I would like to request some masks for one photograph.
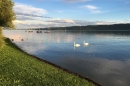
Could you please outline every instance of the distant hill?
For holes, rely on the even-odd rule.
[[[37,28],[34,30],[83,30],[94,31],[97,30],[95,31],[99,30],[98,31],[102,30],[105,31],[109,30],[113,31],[117,30],[115,31],[119,30],[117,31],[122,30],[130,30],[130,23],[126,23],[128,24],[120,24],[106,25],[95,25],[81,26],[77,26],[63,27],[50,27],[49,29],[47,28]]]
[[[130,30],[130,24],[114,24],[112,25],[93,25],[83,26],[79,26],[65,27],[51,28],[49,29],[54,30],[92,30],[90,31],[95,30]]]

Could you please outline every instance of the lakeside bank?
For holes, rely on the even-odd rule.
[[[38,57],[33,58],[31,58],[35,56],[31,56],[24,52],[23,52],[8,39],[7,38],[5,39],[6,45],[0,51],[0,85],[25,85],[30,86],[34,85],[41,86],[82,86],[101,86],[90,79],[86,80],[85,77],[81,77],[80,75],[70,74],[71,72],[69,73],[64,71],[68,71],[67,70],[56,67],[54,64],[49,65],[47,61],[46,62],[37,58]]]

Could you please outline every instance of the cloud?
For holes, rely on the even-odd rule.
[[[97,7],[90,5],[85,6],[87,9],[92,10],[96,10],[97,8]]]
[[[18,3],[16,3],[14,7],[14,10],[16,14],[17,20],[15,21],[14,22],[16,26],[16,28],[20,28],[18,29],[25,28],[39,28],[54,27],[60,27],[75,26],[82,26],[91,25],[104,24],[108,24],[111,22],[106,22],[108,23],[101,21],[103,22],[99,21],[92,21],[94,22],[80,20],[64,19],[54,18],[46,16],[43,15],[48,13],[47,12],[45,9],[39,8],[34,7],[30,5]],[[87,8],[89,10],[94,13],[94,12],[98,13],[99,11],[98,12],[98,7],[90,5],[86,5],[88,6],[84,6],[83,8]],[[89,0],[75,0],[75,2],[80,2],[87,1]],[[73,1],[74,3],[74,0],[70,0]],[[45,18],[47,19],[42,19]]]
[[[39,8],[34,7],[30,5],[20,3],[16,3],[14,7],[14,11],[17,13],[21,13],[22,11],[22,13],[33,14],[39,15],[39,14],[43,15],[48,13],[47,12],[45,9]]]
[[[53,17],[43,16],[34,14],[22,13],[16,13],[17,16],[22,16],[27,17],[34,17],[47,18],[51,18]],[[31,19],[32,18],[30,18],[30,19]]]
[[[60,0],[34,0],[39,2],[48,1],[62,1]]]
[[[47,14],[47,11],[45,9],[39,8],[34,7],[30,5],[20,3],[16,3],[14,7],[14,10],[16,14],[16,19],[19,20],[34,20],[38,18],[51,18],[53,17],[44,16],[42,15]]]
[[[64,12],[62,10],[58,10],[55,12],[62,13]]]
[[[52,18],[52,19],[47,20],[49,19],[45,20],[29,20],[31,21],[27,20],[26,21],[18,20],[14,22],[16,24],[17,28],[21,29],[22,28],[31,28],[29,27],[36,28],[41,28],[56,27],[61,27],[76,26],[82,26],[91,25],[95,25],[108,24],[106,25],[110,24],[114,24],[117,22],[113,22],[99,21],[91,21],[79,20],[65,19],[60,19],[58,18],[56,19]]]
[[[74,23],[74,21],[70,19],[55,19],[51,20],[47,20],[46,22],[50,22],[61,23]]]
[[[21,13],[15,13],[18,15],[30,16],[37,17],[41,17],[43,16],[33,14]]]
[[[95,24],[98,25],[105,25],[116,24],[118,22],[112,22],[100,21],[95,21]]]
[[[39,2],[44,1],[46,0],[44,0],[35,0],[37,1],[41,1]]]
[[[43,21],[43,18],[53,18],[51,17],[45,16],[43,15],[48,13],[47,12],[45,9],[39,8],[34,7],[30,5],[20,3],[16,3],[13,9],[14,9],[14,10],[16,14],[16,20],[14,21],[14,25],[15,24],[17,28],[26,28],[31,27],[28,25],[31,25],[35,23],[37,22],[35,21],[42,19]]]
[[[17,20],[13,21],[15,24],[25,24],[25,22]]]
[[[92,1],[90,0],[34,0],[40,2],[41,2],[45,1],[43,2],[48,1],[58,1],[70,3],[83,2]]]
[[[35,20],[33,17],[27,16],[16,15],[18,21],[19,20],[25,20],[23,21],[30,20]]]
[[[79,6],[82,8],[89,9],[87,10],[91,11],[91,13],[95,14],[99,13],[103,13],[104,12],[100,11],[98,7],[91,5],[88,5],[84,6]]]
[[[62,1],[72,3],[79,2],[83,2],[90,1],[92,0],[64,0]]]

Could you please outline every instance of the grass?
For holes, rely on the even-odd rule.
[[[70,74],[60,69],[48,64],[36,59],[31,56],[28,55],[23,52],[22,52],[18,49],[17,49],[15,45],[11,43],[9,39],[5,39],[6,45],[5,44],[4,48],[0,49],[0,86],[97,86],[92,83],[84,79],[80,78],[79,77],[72,74]]]

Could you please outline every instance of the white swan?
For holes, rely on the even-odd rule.
[[[89,43],[85,43],[85,40],[83,43],[85,46],[89,45]]]
[[[74,46],[77,47],[81,46],[79,45],[81,44],[76,44],[74,41]]]

